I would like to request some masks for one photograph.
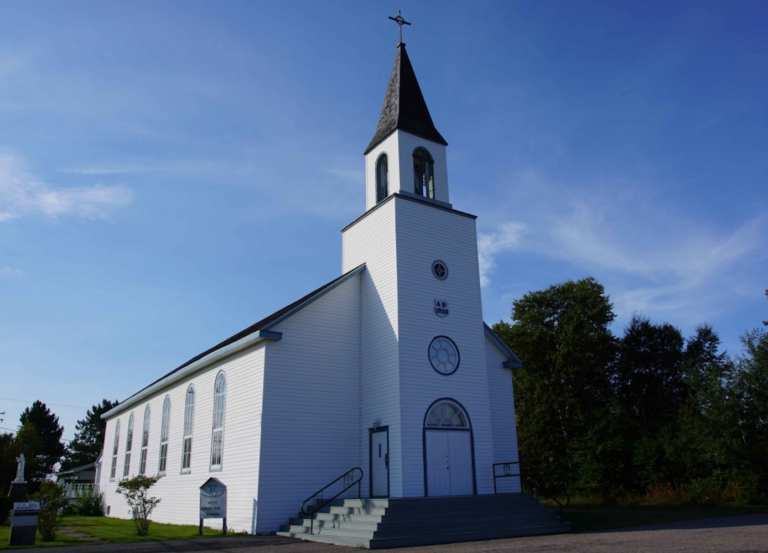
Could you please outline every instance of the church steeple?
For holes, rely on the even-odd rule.
[[[441,145],[446,147],[447,143],[435,127],[421,91],[412,66],[405,48],[405,44],[401,42],[397,47],[397,54],[392,72],[375,134],[364,153],[367,154],[397,129]]]

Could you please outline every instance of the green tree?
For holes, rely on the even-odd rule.
[[[765,461],[768,457],[768,332],[759,328],[745,333],[742,337],[743,353],[736,360],[736,371],[733,386],[740,399],[740,409],[738,415],[738,420],[746,456],[757,480],[757,493],[765,499],[768,499],[768,466]],[[768,321],[764,321],[763,325],[768,326]],[[768,289],[765,294],[768,298]]]
[[[65,452],[61,467],[61,471],[95,462],[102,450],[106,428],[106,422],[100,416],[118,405],[118,400],[112,401],[104,399],[101,403],[93,406],[87,412],[85,418],[76,422],[76,433]]]
[[[610,376],[616,350],[615,341],[608,327],[614,318],[611,304],[602,286],[593,277],[552,286],[544,291],[530,292],[513,302],[512,323],[498,322],[493,328],[523,361],[523,368],[513,371],[520,457],[526,484],[534,492],[547,497],[570,497],[574,492],[585,489],[595,489],[606,493],[611,486],[615,475],[614,459],[623,446],[614,439],[610,409],[612,394]]]
[[[26,476],[27,480],[43,481],[47,475],[52,473],[56,464],[60,461],[65,449],[61,439],[64,429],[59,423],[58,417],[49,410],[46,405],[38,400],[34,402],[32,406],[24,410],[19,418],[23,427],[30,424],[29,429],[33,428],[37,435],[37,449],[35,463],[31,463],[31,467]]]
[[[684,339],[680,331],[669,323],[655,324],[645,317],[634,315],[624,331],[623,337],[619,340],[618,355],[612,379],[616,400],[615,416],[622,422],[616,426],[627,446],[622,453],[623,479],[622,486],[635,491],[645,490],[649,486],[664,484],[675,481],[676,470],[669,462],[665,449],[665,441],[674,440],[675,430],[674,424],[681,404],[685,396],[682,367]]]
[[[158,476],[135,475],[134,477],[121,480],[118,485],[117,492],[123,495],[131,508],[132,516],[134,522],[139,536],[147,536],[150,524],[150,517],[153,510],[161,501],[161,499],[148,496],[149,490],[159,480]]]
[[[13,455],[12,446],[14,439],[13,433],[0,433],[0,497],[6,497],[10,484],[15,477],[16,471],[16,462]]]

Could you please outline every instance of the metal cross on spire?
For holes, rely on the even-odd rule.
[[[389,18],[397,23],[399,27],[399,35],[400,43],[402,43],[402,26],[405,25],[411,25],[411,23],[406,21],[405,20],[402,16],[400,10],[398,10],[398,16],[396,17],[392,17],[390,16]]]

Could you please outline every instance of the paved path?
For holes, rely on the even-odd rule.
[[[761,514],[670,523],[600,532],[510,539],[386,550],[398,553],[551,553],[555,552],[582,553],[605,553],[610,552],[635,553],[689,552],[694,553],[749,553],[768,552],[768,515]],[[247,553],[350,553],[356,549],[272,536],[248,536],[240,537],[134,543],[111,545],[95,545],[46,548],[46,553],[199,553],[208,552]]]

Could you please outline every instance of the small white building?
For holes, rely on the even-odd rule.
[[[270,534],[297,514],[303,500],[353,467],[363,468],[362,497],[400,498],[494,493],[493,463],[518,461],[511,369],[522,364],[483,321],[475,217],[454,208],[450,201],[446,143],[433,124],[404,46],[400,44],[375,135],[366,150],[366,211],[342,229],[342,276],[175,368],[104,415],[108,424],[99,483],[111,516],[130,517],[130,510],[115,490],[120,479],[139,473],[163,475],[152,491],[162,499],[152,518],[160,522],[197,524],[200,486],[213,475],[228,487],[228,527],[241,531]],[[519,478],[497,481],[507,491],[519,491]]]

